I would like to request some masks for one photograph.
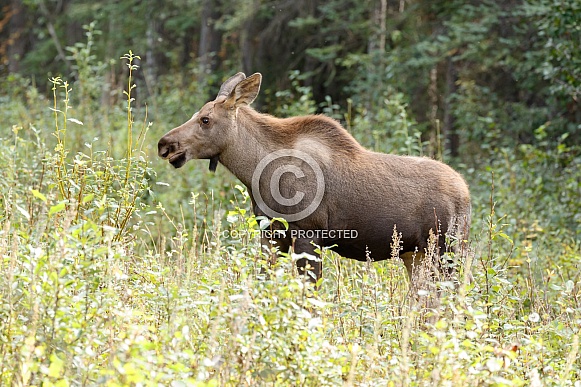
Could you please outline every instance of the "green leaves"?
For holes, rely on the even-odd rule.
[[[50,367],[49,365],[47,375],[50,377],[55,378],[59,378],[63,376],[65,365],[64,361],[61,359],[55,354],[51,354],[50,359]]]
[[[31,189],[32,194],[39,199],[45,203],[47,202],[47,200],[46,196],[41,193],[37,190],[35,189]]]
[[[72,1],[65,16],[72,22],[97,16],[102,21],[85,25],[86,40],[66,48],[66,62],[44,45],[22,59],[21,65],[47,76],[46,62],[69,67],[73,76],[50,78],[54,101],[50,109],[45,108],[43,88],[13,73],[1,80],[0,113],[8,129],[0,142],[0,334],[0,384],[51,385],[314,385],[572,385],[579,377],[580,264],[580,158],[575,100],[578,78],[578,1],[535,0],[522,3],[474,2],[386,2],[384,29],[381,23],[381,3],[334,0],[321,2],[279,1],[244,2],[236,0],[205,21],[217,27],[233,58],[217,55],[215,72],[191,63],[191,42],[198,42],[201,10],[206,1],[106,5]],[[323,250],[324,274],[317,291],[297,274],[291,254],[272,260],[258,245],[259,230],[290,227],[287,221],[252,216],[248,191],[226,173],[208,176],[191,164],[191,171],[171,171],[154,160],[156,138],[202,105],[227,66],[250,59],[269,69],[262,110],[282,116],[322,112],[344,122],[349,131],[368,148],[397,153],[436,155],[439,138],[431,117],[441,120],[448,111],[462,137],[461,167],[472,189],[474,218],[468,258],[472,259],[472,282],[463,286],[448,282],[435,285],[441,297],[437,314],[421,302],[435,294],[429,286],[411,292],[400,262],[358,263]],[[131,51],[123,56],[123,66],[111,65],[102,53],[127,45],[121,29],[155,43],[143,60]],[[143,141],[147,127],[142,95],[155,109],[154,139]],[[137,92],[134,74],[143,65],[148,92]],[[458,77],[447,78],[449,57]],[[145,126],[138,137],[132,126],[143,120]],[[153,167],[164,169],[163,183],[158,180]],[[494,195],[490,195],[490,171],[494,171]],[[123,93],[111,85],[127,81]],[[119,16],[127,14],[136,16],[120,23]],[[112,102],[125,95],[124,107]]]
[[[28,220],[30,219],[30,213],[25,209],[17,204],[15,204],[16,209]]]
[[[66,208],[66,203],[65,201],[61,201],[55,205],[50,207],[49,211],[49,215],[53,215],[62,211]]]
[[[566,2],[551,0],[538,0],[527,2],[522,6],[529,20],[533,23],[539,41],[535,49],[543,51],[544,55],[538,59],[542,62],[535,72],[551,82],[550,89],[554,94],[565,94],[575,99],[581,94],[581,59],[578,54],[581,50],[581,29],[578,22],[581,18],[581,6],[576,1]]]

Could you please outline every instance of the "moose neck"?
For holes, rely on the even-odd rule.
[[[231,131],[231,136],[228,142],[228,146],[224,149],[220,155],[220,162],[243,183],[246,187],[250,188],[252,184],[252,176],[258,164],[265,156],[279,148],[265,137],[262,131],[275,124],[278,119],[265,115],[259,113],[250,108],[239,108],[237,114],[237,127]]]

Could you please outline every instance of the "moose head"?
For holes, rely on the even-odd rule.
[[[161,138],[158,144],[158,155],[167,160],[176,168],[180,168],[188,161],[192,159],[210,159],[210,170],[214,171],[217,166],[219,156],[226,147],[233,142],[228,140],[232,137],[232,133],[237,130],[236,119],[237,107],[251,104],[259,93],[262,76],[258,73],[254,74],[247,78],[240,71],[223,83],[215,100],[207,103],[185,123],[171,131]]]

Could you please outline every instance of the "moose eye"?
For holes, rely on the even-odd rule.
[[[201,123],[205,125],[209,124],[210,120],[208,117],[202,117],[201,119]]]

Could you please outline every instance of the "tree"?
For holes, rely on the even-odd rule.
[[[9,22],[7,45],[8,71],[12,73],[17,73],[20,68],[20,62],[24,55],[26,50],[25,12],[22,0],[12,0],[10,3],[10,7],[4,18],[9,18]]]

